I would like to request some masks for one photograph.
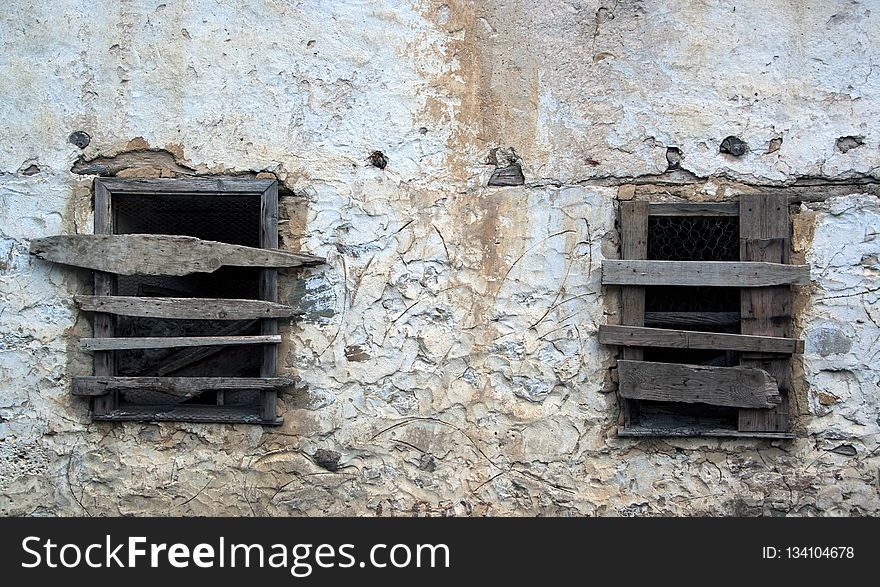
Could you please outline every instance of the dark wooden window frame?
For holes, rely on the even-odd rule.
[[[620,203],[621,261],[603,261],[603,284],[620,286],[621,298],[620,326],[600,326],[600,343],[622,346],[619,372],[626,371],[619,389],[623,418],[619,436],[724,436],[790,439],[789,398],[791,389],[790,354],[803,352],[803,341],[791,338],[791,285],[809,283],[809,267],[790,265],[790,222],[786,195],[746,194],[735,203],[656,203],[629,201]],[[740,335],[646,327],[645,284],[729,286],[740,287]],[[647,261],[649,216],[740,216],[739,262]],[[739,407],[737,429],[718,429],[689,426],[662,428],[643,426],[639,419],[639,398]],[[643,362],[645,347],[708,349],[740,352],[739,367],[706,368]],[[716,320],[729,320],[721,314],[710,317]]]
[[[245,196],[260,198],[261,217],[259,243],[261,248],[278,249],[278,183],[274,180],[258,180],[234,178],[135,179],[104,178],[94,181],[94,234],[114,234],[114,196],[155,196],[172,195],[217,196]],[[194,415],[184,409],[160,411],[145,407],[136,411],[119,409],[119,391],[113,390],[93,398],[93,419],[100,421],[190,421],[279,425],[281,421],[276,412],[277,389],[260,389],[261,398],[259,408],[250,413],[246,410],[208,410],[213,413]],[[259,299],[275,303],[277,296],[277,268],[262,268],[259,280]],[[277,344],[263,344],[260,379],[276,379],[277,361]],[[113,351],[94,351],[94,375],[112,377],[116,374]],[[94,296],[110,296],[115,294],[116,274],[94,271]],[[93,334],[95,338],[114,337],[114,315],[97,311],[94,315]],[[260,318],[261,335],[278,335],[278,318]]]

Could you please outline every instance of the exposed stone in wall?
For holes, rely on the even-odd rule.
[[[287,2],[201,0],[187,6],[143,0],[109,5],[98,13],[79,3],[8,2],[0,23],[6,83],[0,114],[5,130],[0,162],[0,514],[478,515],[859,514],[880,512],[878,393],[878,138],[876,18],[866,17],[867,3],[786,3],[660,2],[448,2],[323,3],[305,9]],[[151,177],[214,173],[281,179],[281,247],[325,255],[329,267],[281,273],[279,298],[307,309],[305,320],[281,324],[280,368],[302,382],[281,400],[282,427],[91,423],[86,402],[69,394],[70,376],[90,373],[90,356],[76,349],[76,339],[91,331],[87,316],[74,311],[72,295],[89,291],[88,273],[37,261],[26,254],[30,238],[92,231],[90,184],[97,175]],[[597,344],[596,329],[617,311],[616,295],[599,284],[600,260],[617,256],[615,208],[619,199],[719,201],[782,188],[792,197],[796,255],[812,265],[812,284],[796,296],[797,327],[808,348],[795,365],[795,441],[700,439],[630,440],[615,437],[619,414],[610,373],[614,350]],[[499,164],[486,156],[498,147],[516,155],[524,186],[486,187]],[[724,137],[739,136],[750,148],[738,158],[718,152]],[[91,136],[83,149],[67,140],[76,130]],[[861,137],[858,148],[840,149],[840,137]],[[373,152],[383,153],[384,167],[368,160]]]

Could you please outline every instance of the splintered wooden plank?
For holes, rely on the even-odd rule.
[[[180,319],[236,320],[264,318],[287,318],[300,313],[292,307],[271,302],[259,300],[215,298],[166,298],[123,296],[98,296],[76,295],[75,300],[81,310],[128,316]]]
[[[648,216],[649,206],[647,202],[630,202],[620,203],[621,247],[621,256],[625,259],[643,259],[647,258]],[[645,315],[645,287],[634,285],[621,287],[621,324],[633,326],[643,326]],[[628,427],[638,423],[640,416],[640,407],[638,401],[623,398],[624,425]],[[622,354],[624,359],[633,360],[643,360],[643,349],[634,347],[625,347]]]
[[[602,284],[636,285],[714,286],[721,287],[759,287],[789,284],[808,284],[810,279],[809,267],[804,265],[787,265],[779,263],[759,262],[683,261],[631,260],[604,260],[602,264]]]
[[[781,401],[775,380],[765,370],[740,367],[713,367],[621,360],[618,364],[620,383],[620,392],[623,397],[642,400],[708,404],[716,406],[763,408],[773,407]]]
[[[739,213],[738,204],[734,202],[726,203],[705,202],[705,203],[685,202],[679,203],[650,203],[648,212],[650,216],[671,216],[675,217],[692,216],[704,217],[709,216],[737,216]]]
[[[789,338],[743,335],[642,327],[603,325],[599,327],[599,343],[628,346],[704,349],[777,353],[803,353],[803,341]]]
[[[740,322],[740,312],[707,312],[685,311],[683,312],[646,312],[644,321],[646,326],[670,325],[689,326],[716,326],[721,327],[738,326]]]
[[[222,336],[184,337],[139,337],[117,338],[84,338],[80,340],[80,346],[83,350],[90,351],[122,350],[133,349],[162,348],[206,346],[225,346],[263,344],[277,344],[281,342],[281,337],[277,335],[261,336]]]
[[[112,391],[147,390],[185,399],[194,397],[206,391],[227,390],[275,390],[293,385],[294,379],[283,377],[262,378],[234,377],[117,377],[86,376],[82,377],[74,377],[72,381],[72,395],[89,396],[100,396]]]
[[[784,263],[789,262],[790,240],[790,226],[787,196],[780,194],[772,195],[753,195],[743,194],[740,199],[740,258],[744,260]],[[741,309],[742,321],[741,330],[742,334],[785,337],[790,335],[791,323],[792,296],[790,288],[784,285],[757,289],[741,289]],[[768,410],[743,409],[739,411],[738,430],[768,432],[785,431],[789,430],[789,397],[791,386],[790,364],[787,358],[770,358],[745,353],[741,358],[740,365],[764,369],[777,380],[782,401],[778,407]]]
[[[40,259],[122,275],[160,275],[175,276],[213,272],[222,266],[265,267],[297,267],[325,262],[322,258],[311,255],[250,247],[204,240],[188,236],[148,234],[128,234],[124,235],[61,235],[36,239],[31,242],[30,251]]]

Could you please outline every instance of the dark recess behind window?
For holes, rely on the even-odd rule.
[[[168,234],[192,236],[202,239],[258,247],[260,230],[260,200],[252,197],[197,195],[117,195],[113,200],[116,234]],[[159,297],[201,297],[258,299],[260,270],[255,268],[222,267],[215,272],[178,277],[164,276],[118,276],[117,295]],[[258,346],[225,347],[204,360],[167,375],[186,376],[228,376],[259,377],[262,352]],[[232,323],[206,320],[156,319],[118,316],[116,325],[118,336],[207,336],[225,334],[219,331]],[[183,351],[179,349],[148,349],[117,352],[117,369],[120,376],[153,375],[156,368],[167,363]],[[167,403],[167,396],[147,391],[128,391],[122,401],[140,404]],[[225,403],[254,404],[259,402],[259,392],[226,395]],[[255,335],[260,333],[258,324],[244,321],[234,334]],[[216,404],[216,393],[209,392],[182,403]]]
[[[739,218],[735,216],[648,216],[647,260],[698,261],[739,261]],[[740,311],[740,288],[661,286],[645,287],[645,305],[646,317],[650,313],[725,313],[738,315]],[[698,404],[692,405],[677,403],[642,401],[640,405],[641,425],[660,428],[696,425],[736,429],[737,409]],[[656,348],[644,348],[645,361],[722,366],[736,366],[739,361],[738,353],[708,350]],[[711,332],[740,333],[739,319],[729,324],[701,324],[670,321],[654,325],[664,328]]]

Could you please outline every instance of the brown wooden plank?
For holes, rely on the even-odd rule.
[[[761,287],[788,284],[808,285],[810,278],[809,267],[804,265],[789,265],[765,262],[682,261],[634,260],[604,260],[602,264],[602,283],[614,285],[659,285],[737,287]]]
[[[772,407],[781,401],[775,380],[764,370],[741,367],[712,367],[666,363],[620,360],[618,364],[620,392],[623,397],[642,400],[699,403],[717,406],[763,408]]]
[[[672,325],[683,326],[716,326],[721,327],[738,326],[740,322],[740,312],[704,312],[686,311],[684,312],[646,312],[644,321],[646,326]]]
[[[276,335],[261,336],[213,336],[191,337],[139,337],[117,338],[80,338],[80,348],[87,351],[123,350],[130,349],[165,348],[204,346],[226,346],[260,344],[277,344],[281,342],[281,337]]]
[[[647,255],[648,223],[648,202],[629,202],[620,203],[621,249],[621,258],[626,259],[645,259]],[[643,326],[645,313],[645,288],[641,286],[626,286],[621,288],[621,325]],[[623,398],[624,425],[628,427],[637,424],[639,420],[639,401]],[[628,347],[623,349],[622,356],[628,360],[643,360],[643,352],[641,348]]]
[[[113,230],[113,212],[111,195],[104,182],[99,180],[94,183],[94,234],[111,234]],[[98,376],[111,376],[116,374],[116,358],[114,353],[108,352],[96,352],[93,357],[93,373]],[[93,334],[94,338],[113,337],[115,328],[115,318],[112,314],[96,313],[93,319]],[[100,272],[94,272],[93,276],[94,294],[101,296],[113,295],[116,288],[116,276],[110,273]],[[101,415],[113,411],[118,406],[118,393],[112,392],[99,398],[95,398],[92,403],[93,415]]]
[[[803,353],[803,341],[789,338],[718,333],[670,329],[607,325],[601,325],[599,329],[599,343],[629,346],[745,351],[772,353]]]
[[[259,196],[276,181],[272,179],[260,179],[225,177],[183,177],[179,178],[138,179],[134,178],[105,178],[100,181],[114,194],[139,195],[206,195]]]
[[[273,390],[291,386],[295,383],[294,379],[283,377],[261,378],[245,377],[109,377],[94,376],[90,377],[74,377],[72,381],[72,395],[91,396],[100,396],[110,392],[137,390],[147,390],[184,399],[192,398],[206,391]]]
[[[715,216],[737,216],[739,213],[739,205],[735,202],[690,202],[656,203],[653,202],[649,204],[648,214],[651,216],[664,216],[685,217],[700,216],[698,217]]]
[[[740,258],[745,261],[757,261],[788,264],[790,247],[790,227],[787,196],[780,194],[771,196],[743,194],[740,199]],[[742,321],[741,330],[742,334],[784,337],[790,336],[792,297],[790,287],[784,285],[757,289],[742,289],[741,294],[741,309]],[[791,385],[790,365],[787,359],[774,359],[746,354],[741,357],[740,365],[764,369],[776,379],[782,400],[779,406],[769,410],[744,409],[739,411],[739,431],[777,432],[789,430],[789,397]]]
[[[216,298],[197,298],[114,296],[96,296],[76,295],[75,300],[81,310],[129,316],[180,319],[236,320],[266,318],[284,318],[301,314],[295,308],[275,303],[259,300]]]
[[[31,242],[30,252],[39,258],[55,262],[123,275],[162,275],[177,276],[213,272],[222,266],[267,267],[297,267],[325,262],[322,258],[305,254],[263,249],[203,240],[191,236],[147,234],[126,234],[122,235],[60,235],[36,239]]]
[[[277,183],[273,183],[261,196],[260,247],[276,250],[279,245],[278,230],[278,192]],[[266,268],[261,271],[259,289],[259,295],[262,300],[274,303],[277,299],[277,270],[273,268]],[[270,423],[277,420],[277,392],[273,390],[266,390],[261,393],[261,399],[260,414],[263,421]],[[277,357],[278,349],[274,346],[267,346],[263,348],[260,375],[264,377],[274,377],[277,372]],[[261,324],[261,334],[266,335],[278,335],[278,321],[274,319],[262,319]]]

